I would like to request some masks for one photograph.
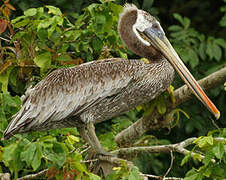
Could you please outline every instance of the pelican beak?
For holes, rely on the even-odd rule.
[[[142,34],[144,35],[146,40],[156,49],[161,52],[164,56],[171,64],[178,73],[183,80],[191,90],[194,94],[209,110],[216,118],[217,119],[219,119],[220,115],[219,111],[205,93],[191,74],[182,61],[168,40],[165,35],[162,29],[159,29],[156,33],[156,29],[154,32],[152,28],[148,28],[144,30]]]

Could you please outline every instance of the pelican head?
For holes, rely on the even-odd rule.
[[[160,24],[156,19],[148,13],[142,10],[137,9],[136,5],[129,4],[125,4],[123,11],[120,16],[118,27],[118,31],[121,38],[125,45],[136,54],[149,59],[149,61],[157,61],[166,58],[174,68],[187,85],[198,99],[208,108],[210,112],[212,112],[217,119],[220,117],[220,113],[218,110],[208,97],[188,70],[185,66],[180,58],[166,37],[164,32]]]

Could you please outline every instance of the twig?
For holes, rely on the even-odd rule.
[[[84,163],[95,162],[99,160],[100,159],[90,159],[88,160],[80,161],[80,163]]]
[[[174,151],[170,151],[171,159],[170,166],[163,177],[163,179],[168,175],[173,166],[174,159],[173,152]]]
[[[89,150],[90,149],[92,148],[89,146],[88,147],[81,151],[80,154],[82,154]]]
[[[126,129],[116,135],[115,139],[116,143],[120,146],[124,146],[125,147],[130,145],[131,144],[142,135],[149,130],[154,130],[169,126],[170,119],[165,118],[172,110],[175,106],[177,106],[186,101],[192,97],[192,93],[191,92],[186,85],[185,85],[174,91],[176,101],[175,104],[169,101],[165,104],[167,104],[167,110],[166,114],[162,115],[155,111],[144,117],[143,117],[134,123]],[[225,67],[220,70],[198,81],[204,90],[207,89],[218,86],[219,84],[223,84],[226,80],[226,67]]]
[[[85,150],[88,145],[88,143],[83,144],[81,147],[78,148],[75,148],[68,153],[70,154],[76,151],[82,154],[80,151],[81,151],[81,149],[85,148]],[[83,149],[82,153],[84,151]]]
[[[219,130],[220,129],[218,125],[215,123],[214,119],[210,117],[210,119],[213,125]]]
[[[165,177],[153,175],[147,174],[141,174],[144,176],[156,179],[163,180],[183,180],[183,178],[171,177]]]
[[[9,42],[11,41],[2,37],[0,37],[0,39],[5,41]]]
[[[48,169],[49,168],[45,169],[35,174],[26,175],[26,176],[16,179],[18,180],[24,180],[33,179],[45,174],[48,170]]]

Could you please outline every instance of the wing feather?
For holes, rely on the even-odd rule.
[[[48,120],[54,123],[54,121],[59,121],[73,115],[73,116],[77,115],[109,96],[119,93],[122,89],[128,85],[132,78],[129,70],[128,60],[126,65],[125,60],[103,60],[103,61],[88,63],[75,67],[71,68],[59,69],[51,73],[48,77],[37,84],[34,88],[30,89],[26,92],[21,110],[17,113],[5,132],[7,134],[15,131],[20,132],[27,131],[31,129],[35,130],[36,129]]]

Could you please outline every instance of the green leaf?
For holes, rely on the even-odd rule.
[[[18,28],[26,26],[26,25],[31,21],[27,18],[23,20],[18,22],[13,25],[15,28]]]
[[[98,7],[100,5],[96,3],[93,3],[86,8],[89,12],[90,12],[93,17],[94,14],[94,9]]]
[[[47,31],[44,29],[40,29],[37,34],[40,40],[40,41],[44,43],[47,39],[48,35]]]
[[[39,7],[38,9],[37,7],[37,19],[39,19],[43,16],[45,16],[44,12],[44,8],[43,7]]]
[[[12,22],[10,23],[14,24],[22,19],[23,19],[27,16],[20,16],[16,18],[10,21]]]
[[[222,143],[218,142],[216,146],[214,147],[212,151],[213,151],[214,155],[219,159],[223,159],[222,158],[224,154],[225,149],[224,151],[224,145]]]
[[[226,49],[226,41],[224,39],[220,38],[216,39],[215,38],[214,43],[215,43],[219,45],[223,48]]]
[[[192,156],[194,160],[197,160],[201,162],[202,160],[202,158],[200,154],[196,153],[194,154],[192,155],[194,156]]]
[[[109,133],[101,134],[100,136],[100,140],[102,145],[106,148],[108,149],[106,150],[112,150],[116,148],[117,146],[114,140],[114,134],[111,132],[107,132]]]
[[[80,163],[80,162],[82,159],[82,155],[77,152],[75,152],[73,157],[73,161],[74,159],[75,161]]]
[[[11,94],[5,93],[2,94],[2,99],[5,105],[7,105],[13,107],[18,107],[19,106],[18,103],[17,104],[15,100],[14,102],[14,98],[11,96],[9,95]]]
[[[199,175],[195,170],[196,169],[193,169],[191,170],[186,173],[186,178],[185,176],[184,180],[196,180]]]
[[[92,173],[89,173],[89,176],[90,180],[100,180],[102,179],[98,176]]]
[[[21,160],[26,162],[28,166],[30,166],[34,157],[35,152],[36,148],[36,144],[34,143],[30,143],[32,144],[29,144],[25,151],[24,150],[21,154]]]
[[[60,143],[56,142],[53,142],[53,146],[52,150],[54,151],[46,151],[45,153],[45,157],[49,160],[53,162],[51,163],[58,165],[60,167],[62,167],[66,159],[65,151],[64,149],[64,145]]]
[[[54,24],[47,30],[48,32],[48,37],[49,39],[56,28],[56,24]]]
[[[199,63],[199,59],[197,54],[193,49],[189,49],[188,53],[190,60],[189,62],[192,68],[195,68]]]
[[[190,154],[188,154],[182,159],[181,164],[182,167],[185,163],[187,163],[190,158]]]
[[[221,19],[219,23],[222,27],[225,27],[226,25],[226,13]]]
[[[213,145],[213,137],[212,136],[209,136],[201,138],[200,139],[198,142],[198,146],[201,148],[202,148],[208,144],[211,145]]]
[[[60,15],[61,17],[62,13],[61,10],[58,8],[53,6],[47,5],[48,6],[44,6],[49,9],[48,13],[51,14],[51,13],[55,15]]]
[[[48,69],[51,64],[51,54],[50,52],[47,52],[43,53],[35,57],[34,60],[35,63],[39,68],[40,66],[41,72],[43,72]]]
[[[174,13],[173,15],[176,20],[178,20],[183,26],[183,19],[181,15],[177,13]]]
[[[139,169],[136,167],[134,166],[130,169],[129,174],[127,177],[128,180],[143,180],[143,179],[140,175]]]
[[[73,145],[74,144],[78,142],[79,142],[79,138],[73,135],[68,135],[67,138],[68,142]]]
[[[0,82],[2,85],[2,89],[0,89],[1,90],[4,92],[7,92],[8,90],[8,83],[10,74],[13,68],[14,67],[8,67],[6,72],[1,74],[0,75]]]
[[[211,159],[215,158],[214,157],[214,153],[210,151],[208,151],[206,152],[204,157],[205,157],[203,161],[204,164],[207,165],[210,163]]]
[[[159,96],[157,101],[158,101],[156,105],[157,105],[157,109],[160,114],[164,114],[166,111],[166,104],[165,106],[164,96],[160,95],[162,96]]]
[[[48,20],[44,20],[40,21],[40,22],[37,27],[37,31],[38,31],[42,28],[46,29],[47,28],[52,24],[56,22],[55,21],[54,18],[49,18]]]
[[[98,24],[104,24],[106,21],[106,17],[102,14],[97,14],[95,17],[95,22]]]
[[[31,8],[29,9],[25,11],[24,10],[24,15],[27,16],[32,16],[36,15],[37,11],[37,9],[35,8]]]
[[[122,12],[123,7],[120,5],[113,3],[110,2],[108,3],[109,7],[116,17],[117,16]]]
[[[33,160],[31,164],[32,167],[35,172],[39,167],[41,165],[42,151],[40,144],[36,144],[36,149]]]
[[[72,59],[69,55],[65,54],[61,54],[63,55],[58,56],[56,60],[61,61],[70,61]]]
[[[17,145],[15,142],[14,144],[10,144],[10,145],[3,148],[3,154],[2,159],[6,166],[9,166],[9,162],[14,158],[14,154],[17,147]]]
[[[201,44],[200,42],[199,50],[199,54],[202,60],[205,60],[206,58],[205,50],[206,46],[204,42],[202,42]]]
[[[213,57],[213,50],[212,43],[209,41],[207,41],[207,47],[206,51],[207,55],[210,57],[210,61]]]
[[[180,31],[184,29],[181,27],[182,26],[177,25],[173,25],[169,27],[168,30],[171,31]]]
[[[221,6],[220,11],[222,12],[226,12],[226,6]],[[222,0],[225,2],[226,2],[226,0]]]
[[[95,38],[94,40],[93,38],[92,45],[94,50],[99,52],[100,51],[102,50],[104,44],[103,43],[101,39],[97,38]]]
[[[65,154],[58,154],[54,153],[50,153],[46,155],[46,158],[51,161],[53,162],[51,163],[58,165],[60,167],[62,167],[66,159],[66,158]]]
[[[10,74],[9,81],[11,85],[16,86],[17,86],[18,78],[18,74],[19,68],[13,68]]]
[[[214,43],[212,47],[213,49],[213,54],[214,58],[218,61],[220,61],[220,60],[222,56],[222,51],[220,47],[216,44]]]
[[[184,19],[184,23],[183,24],[185,29],[188,29],[190,25],[190,18],[189,20],[186,16]]]
[[[61,16],[55,16],[55,22],[60,26],[62,26],[64,21],[64,18]]]
[[[210,168],[206,168],[203,174],[205,177],[210,177],[210,176],[212,173],[212,169]]]

